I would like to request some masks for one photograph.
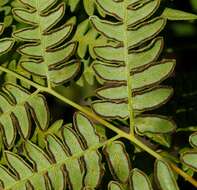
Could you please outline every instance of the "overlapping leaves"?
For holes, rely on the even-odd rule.
[[[165,117],[157,115],[142,115],[143,112],[152,110],[159,107],[168,101],[174,90],[170,87],[159,84],[167,78],[173,72],[175,64],[175,60],[165,60],[157,61],[163,48],[163,39],[155,36],[164,28],[166,22],[165,18],[157,17],[151,20],[144,22],[146,20],[151,17],[158,7],[160,2],[159,0],[145,1],[129,1],[97,0],[97,2],[105,11],[109,15],[117,19],[117,21],[102,20],[95,16],[91,17],[91,21],[94,27],[102,34],[108,38],[119,43],[117,46],[106,45],[100,46],[95,46],[94,51],[97,56],[97,61],[95,61],[93,67],[97,76],[104,81],[104,86],[96,91],[97,95],[101,100],[93,102],[93,110],[102,117],[123,119],[130,118],[132,127],[135,125],[135,130],[140,134],[160,133],[165,134],[173,131],[175,127],[174,123]]]
[[[49,114],[47,104],[45,99],[43,95],[35,93],[32,94],[27,91],[19,86],[7,83],[3,87],[0,93],[0,126],[3,133],[3,138],[5,143],[7,147],[11,148],[15,141],[18,130],[23,139],[28,139],[30,135],[31,131],[32,121],[31,117],[36,124],[41,130],[45,130],[48,126],[49,118]]]
[[[96,58],[95,54],[94,53],[93,49],[95,45],[99,45],[106,44],[107,42],[107,38],[104,38],[106,37],[100,35],[91,25],[88,19],[86,20],[85,20],[78,25],[75,33],[73,37],[73,41],[74,40],[78,42],[78,46],[77,51],[79,57],[83,59],[84,59],[87,54],[88,51],[89,53],[89,54],[92,58]],[[74,25],[76,25],[76,22],[73,18],[72,21],[73,22],[69,21]]]
[[[30,136],[31,126],[30,120],[33,119],[40,128],[30,141],[24,142],[24,153],[21,148],[18,154],[8,151],[3,152],[7,162],[5,165],[0,165],[0,188],[7,189],[53,189],[62,190],[66,188],[73,189],[93,189],[101,187],[101,182],[104,172],[104,166],[101,162],[101,153],[98,148],[103,147],[103,151],[109,169],[112,175],[112,181],[108,184],[108,189],[140,189],[151,190],[152,186],[149,177],[139,169],[132,169],[131,160],[135,160],[135,156],[128,154],[124,144],[120,141],[115,141],[116,137],[103,143],[96,132],[91,121],[80,113],[75,114],[73,127],[69,125],[62,127],[58,136],[57,129],[61,127],[62,121],[55,125],[45,133],[44,131],[48,125],[48,112],[45,99],[36,92],[31,94],[19,86],[6,84],[0,94],[0,124],[3,135],[4,141],[8,148],[12,147],[18,130],[23,139],[27,140]],[[96,30],[103,36],[98,40],[98,33],[90,29],[87,22],[82,23],[73,39],[82,36],[79,40],[93,39],[84,43],[79,43],[78,54],[80,58],[84,58],[88,47],[97,44],[92,53],[92,46],[89,50],[92,57],[97,56],[94,66],[95,73],[104,87],[97,90],[97,96],[102,99],[93,103],[93,108],[101,117],[124,119],[130,118],[131,129],[135,127],[136,132],[141,135],[146,135],[151,138],[165,140],[166,135],[174,130],[175,124],[164,116],[141,114],[145,112],[157,108],[168,100],[172,94],[172,89],[166,86],[158,85],[172,73],[175,65],[174,60],[165,60],[157,61],[163,47],[163,39],[155,36],[164,28],[165,19],[160,17],[144,22],[144,21],[152,16],[159,6],[159,1],[155,0],[142,1],[136,0],[131,1],[123,0],[118,1],[110,0],[97,0],[93,1],[83,0],[84,6],[88,14],[92,16],[96,5],[103,15],[108,14],[116,19],[102,20],[97,17],[91,17],[91,21]],[[15,32],[14,37],[26,43],[18,49],[22,56],[21,66],[32,75],[47,79],[48,86],[62,84],[76,76],[80,65],[78,61],[69,61],[74,54],[77,45],[73,41],[64,43],[68,39],[74,24],[67,23],[63,26],[57,28],[56,26],[64,15],[65,9],[64,3],[56,7],[58,0],[45,0],[41,1],[31,0],[20,0],[25,8],[15,8],[13,12],[18,21],[31,25]],[[162,159],[155,161],[154,179],[160,189],[179,190],[169,163]],[[195,150],[184,152],[181,158],[184,163],[196,170],[196,133],[189,139]],[[1,53],[6,53],[13,45],[13,39],[5,39],[0,42]],[[73,12],[79,1],[66,0]],[[106,37],[115,44],[105,44],[100,47],[100,42],[106,42]],[[65,100],[60,94],[60,99]],[[126,132],[124,137],[128,137]]]
[[[98,135],[95,131],[91,122],[82,114],[79,113],[74,116],[74,123],[73,127],[68,126],[61,129],[61,139],[57,138],[55,135],[49,134],[46,137],[47,151],[44,151],[31,142],[26,142],[24,148],[28,159],[33,163],[33,167],[17,155],[7,151],[5,153],[6,158],[9,168],[13,171],[14,175],[10,173],[10,171],[1,165],[0,168],[0,179],[2,188],[7,189],[27,189],[31,187],[35,189],[48,189],[49,187],[58,190],[65,189],[66,183],[70,189],[81,189],[86,186],[93,188],[97,187],[99,185],[103,172],[103,167],[101,163],[101,154],[95,149],[99,148],[101,142]],[[85,150],[89,148],[89,151]]]
[[[80,62],[77,60],[68,60],[74,55],[77,44],[74,42],[64,42],[69,36],[72,30],[73,26],[72,24],[66,24],[54,29],[57,23],[61,20],[65,13],[65,6],[63,3],[55,7],[57,8],[52,8],[57,2],[57,0],[44,1],[44,2],[34,0],[32,1],[20,0],[27,8],[14,8],[13,11],[15,18],[19,21],[31,25],[30,27],[26,27],[14,32],[13,36],[17,39],[27,42],[26,44],[21,46],[18,51],[24,56],[25,56],[20,63],[23,68],[32,74],[38,76],[46,78],[49,86],[50,84],[55,85],[61,84],[70,80],[75,77],[78,72],[80,68]]]
[[[100,138],[93,125],[93,124],[87,117],[80,113],[75,113],[73,126],[67,125],[61,128],[59,137],[51,134],[46,134],[46,149],[45,151],[29,141],[24,143],[24,152],[23,157],[8,151],[4,152],[6,159],[7,165],[0,165],[0,185],[4,190],[13,189],[17,190],[26,189],[53,189],[62,190],[66,188],[75,190],[84,189],[90,189],[99,188],[101,183],[104,172],[104,166],[101,160],[101,153],[97,150],[102,147],[111,173],[113,177],[107,188],[110,189],[142,189],[151,190],[152,186],[149,177],[141,171],[137,169],[132,169],[130,157],[126,151],[125,145],[120,141],[113,140],[105,142],[101,142]],[[164,160],[157,160],[155,163],[155,179],[162,190],[169,186],[169,190],[178,190],[174,175],[169,165]],[[161,180],[164,176],[166,180]],[[30,162],[26,162],[28,158]]]

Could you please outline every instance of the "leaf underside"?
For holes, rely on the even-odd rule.
[[[10,148],[13,146],[16,138],[17,130],[23,139],[28,139],[30,135],[32,123],[31,120],[32,117],[36,124],[41,130],[46,130],[48,126],[49,118],[49,113],[47,104],[45,99],[43,95],[39,94],[31,94],[27,91],[19,86],[7,83],[3,87],[0,93],[0,124],[3,134],[4,141],[7,147]]]
[[[72,24],[65,24],[59,27],[56,27],[63,17],[65,12],[65,4],[61,4],[52,9],[52,8],[57,2],[57,0],[52,0],[43,2],[34,0],[32,1],[20,1],[29,8],[14,8],[13,13],[16,19],[20,22],[31,25],[21,29],[14,32],[13,35],[16,39],[27,42],[19,48],[18,52],[23,55],[23,59],[21,60],[20,64],[22,68],[34,75],[48,79],[47,80],[48,84],[57,85],[62,84],[74,78],[77,74],[80,69],[80,62],[75,59],[69,59],[74,56],[77,45],[76,42],[64,42],[69,37],[71,32],[72,32],[73,26]]]
[[[23,156],[18,155],[9,151],[5,151],[6,165],[0,165],[0,188],[7,190],[25,190],[30,189],[43,190],[48,189],[63,190],[67,187],[72,190],[87,189],[96,189],[101,183],[102,178],[105,171],[104,166],[101,160],[101,153],[97,149],[103,147],[103,152],[105,156],[114,180],[109,183],[108,188],[110,190],[120,189],[123,190],[129,188],[136,189],[146,188],[143,190],[152,190],[152,185],[147,175],[138,169],[132,169],[130,160],[124,144],[120,141],[113,140],[105,145],[101,142],[99,134],[96,131],[93,124],[86,116],[81,113],[75,113],[74,118],[73,125],[66,125],[61,128],[61,135],[58,137],[53,134],[47,134],[45,139],[46,141],[46,146],[45,151],[29,141],[24,142],[24,152]],[[155,176],[163,190],[168,183],[172,185],[170,190],[178,190],[177,185],[172,172],[171,169],[166,162],[157,160],[155,164]],[[160,179],[165,177],[167,179],[161,184]]]
[[[172,74],[175,66],[175,61],[168,59],[158,60],[163,49],[164,43],[162,37],[155,37],[161,32],[165,25],[167,16],[171,18],[171,11],[167,12],[160,17],[151,18],[159,6],[160,0],[129,0],[83,0],[84,8],[88,15],[93,15],[96,9],[104,17],[109,14],[109,20],[103,20],[94,15],[89,18],[94,29],[90,27],[87,19],[79,25],[73,38],[69,41],[75,22],[66,22],[63,26],[57,27],[64,15],[66,3],[70,6],[71,12],[76,10],[79,0],[67,0],[55,7],[59,0],[20,0],[24,8],[13,8],[13,13],[17,21],[24,23],[23,28],[14,32],[13,37],[25,43],[17,51],[23,56],[19,64],[26,72],[37,78],[38,83],[44,79],[49,87],[63,84],[76,77],[80,69],[80,61],[74,58],[77,51],[77,56],[84,59],[88,50],[91,57],[95,60],[92,67],[99,81],[103,86],[96,90],[97,100],[93,102],[92,107],[95,113],[107,119],[118,119],[123,120],[130,119],[130,129],[134,128],[137,135],[144,135],[164,145],[169,143],[169,134],[175,130],[176,124],[166,116],[145,113],[158,108],[167,102],[173,93],[173,88],[160,84]],[[83,114],[78,112],[74,114],[73,124],[62,126],[63,121],[59,120],[48,130],[49,114],[47,104],[44,96],[36,92],[32,93],[17,85],[7,83],[2,88],[0,95],[0,131],[7,149],[2,154],[5,159],[0,165],[0,189],[9,190],[27,190],[31,189],[42,190],[48,189],[61,190],[67,189],[72,190],[91,190],[100,188],[107,165],[112,178],[108,185],[108,190],[153,190],[152,183],[162,190],[179,190],[175,176],[169,164],[164,160],[156,160],[151,177],[140,170],[132,167],[132,162],[136,157],[127,152],[125,144],[118,140],[119,136],[106,140],[102,140],[92,121]],[[181,154],[181,162],[196,171],[197,169],[197,133],[190,135],[190,143],[193,148]],[[0,55],[7,53],[14,46],[14,38],[2,38],[0,42]],[[11,152],[18,132],[24,142],[18,154]],[[32,120],[39,129],[41,136],[28,142],[32,128]],[[3,33],[4,26],[0,23],[0,34]],[[189,19],[195,15],[187,14]],[[184,12],[177,12],[179,17]],[[38,138],[42,138],[41,142],[37,142]],[[34,140],[39,145],[33,144]],[[79,42],[78,47],[75,41]],[[55,130],[56,135],[52,134]]]
[[[8,151],[5,152],[5,154],[8,166],[13,172],[13,174],[1,164],[0,167],[0,177],[1,187],[5,189],[13,189],[18,190],[27,189],[31,187],[38,190],[51,188],[59,190],[64,190],[67,184],[70,189],[81,189],[86,186],[92,188],[96,188],[99,184],[104,171],[101,162],[101,155],[94,147],[99,145],[100,141],[99,137],[89,119],[86,118],[83,114],[77,113],[74,117],[74,122],[73,127],[64,127],[61,131],[61,140],[54,135],[50,134],[46,135],[46,152],[28,140],[25,144],[25,153],[28,159],[33,163],[33,168],[20,157],[20,156]],[[93,150],[85,151],[89,146]],[[80,154],[85,156],[80,158]]]
[[[118,21],[114,22],[100,19],[96,16],[92,16],[90,19],[92,24],[97,31],[109,39],[115,41],[118,45],[114,46],[110,45],[94,46],[94,52],[98,59],[93,63],[93,68],[97,77],[104,81],[103,87],[98,89],[96,93],[99,100],[94,101],[92,105],[94,112],[105,118],[114,119],[125,119],[130,118],[131,122],[131,128],[135,128],[136,132],[141,135],[158,134],[164,135],[172,132],[175,128],[174,122],[163,116],[157,115],[143,114],[143,112],[154,110],[167,102],[173,93],[173,89],[168,86],[161,85],[159,84],[171,75],[175,66],[175,61],[170,59],[158,60],[163,48],[163,39],[155,36],[164,28],[166,22],[165,18],[158,17],[148,20],[155,12],[159,6],[160,0],[147,1],[139,3],[135,1],[129,1],[97,0],[98,5],[103,8],[106,13],[114,18]]]

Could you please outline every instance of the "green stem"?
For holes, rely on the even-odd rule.
[[[176,166],[176,165],[168,160],[164,159],[160,154],[154,151],[146,145],[142,143],[142,142],[135,138],[131,137],[130,136],[130,140],[129,137],[124,137],[126,138],[134,143],[142,149],[144,150],[157,159],[162,160],[164,160],[168,162],[168,163],[175,172],[181,176],[187,181],[189,182],[196,187],[197,187],[197,181],[194,179],[189,175]]]
[[[126,138],[135,144],[142,149],[147,152],[151,155],[157,159],[163,159],[163,157],[159,154],[143,143],[135,137],[134,137],[131,135],[127,137],[124,138]]]
[[[36,15],[39,25],[38,23],[39,35],[41,50],[41,56],[44,58],[46,57],[46,49],[47,49],[45,41],[45,37],[43,36],[43,32],[44,30],[41,23],[42,23],[41,20],[41,16],[39,16],[43,13],[39,12],[39,0],[37,0],[36,3]],[[46,73],[47,82],[48,88],[51,88],[51,86],[49,72],[48,64],[46,63],[45,58],[44,61],[42,64],[45,65]]]
[[[15,73],[15,72],[8,69],[4,67],[0,66],[0,71],[2,71],[15,77],[19,79],[20,80],[21,80],[34,87],[37,89],[39,89],[41,91],[45,91],[49,88],[39,85],[39,84],[32,81],[27,78],[26,78],[23,76],[17,73]]]
[[[197,188],[197,181],[189,175],[183,171],[174,164],[173,163],[169,163],[171,167],[175,172],[181,176],[187,181],[193,185],[193,186]]]
[[[121,137],[127,139],[132,142],[151,155],[157,159],[164,159],[160,154],[154,151],[146,145],[144,144],[136,138],[133,134],[129,134],[119,129],[110,123],[104,120],[91,111],[86,108],[84,108],[76,103],[66,98],[52,89],[48,88],[49,87],[44,87],[34,82],[33,82],[26,78],[21,75],[14,72],[1,66],[0,65],[0,70],[5,72],[25,82],[41,91],[45,92],[52,95],[60,100],[65,103],[70,105],[80,111],[84,113],[88,116],[100,123],[104,125],[106,127],[110,129],[118,134],[118,137]],[[184,178],[184,179],[188,181],[196,187],[197,187],[197,181],[190,176],[186,173],[180,169],[175,165],[172,163],[168,161],[171,166],[175,172]]]
[[[54,96],[65,103],[69,104],[70,105],[80,111],[84,113],[88,116],[102,124],[113,131],[122,136],[126,135],[125,134],[125,132],[124,132],[111,124],[108,122],[104,120],[100,117],[98,116],[94,113],[86,108],[85,108],[70,100],[66,98],[60,94],[53,90],[48,90],[47,92],[52,95]]]

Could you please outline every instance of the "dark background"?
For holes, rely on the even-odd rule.
[[[172,114],[179,128],[183,128],[186,130],[175,134],[173,141],[174,146],[179,145],[183,146],[187,145],[189,136],[192,132],[186,129],[191,126],[197,126],[197,26],[196,22],[181,21],[177,21],[173,22],[169,21],[166,31],[166,46],[171,48],[166,50],[167,57],[176,59],[177,63],[174,76],[169,82],[174,86],[175,92],[173,99],[169,102],[167,106],[167,110]],[[169,1],[166,2],[170,7],[193,13],[197,13],[197,1],[194,6],[194,1],[186,0],[179,0]],[[181,190],[194,190],[195,188],[190,184],[186,182],[179,178],[179,185]],[[196,176],[193,177],[196,178]]]

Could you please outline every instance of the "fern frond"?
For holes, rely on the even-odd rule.
[[[69,127],[69,126],[62,128],[61,135],[61,140],[54,135],[48,134],[46,138],[47,147],[45,151],[30,142],[25,142],[25,150],[28,160],[33,163],[33,167],[17,155],[5,150],[6,159],[10,169],[12,170],[13,174],[1,164],[0,168],[0,175],[1,187],[6,190],[11,189],[25,189],[29,187],[42,190],[50,188],[61,190],[65,189],[66,183],[68,183],[69,189],[81,189],[84,187],[96,188],[99,184],[103,173],[103,167],[101,163],[101,155],[96,149],[102,146],[98,135],[95,131],[91,122],[84,115],[77,113],[74,117],[74,123],[73,127]]]
[[[95,16],[90,17],[93,26],[102,34],[109,39],[116,41],[119,45],[113,46],[109,45],[95,46],[94,51],[97,56],[97,61],[95,61],[93,67],[97,76],[105,81],[104,86],[96,91],[97,95],[101,100],[95,101],[92,106],[94,111],[99,115],[106,118],[112,118],[125,119],[130,118],[130,127],[132,132],[134,128],[140,135],[148,133],[163,134],[172,132],[175,128],[175,124],[166,117],[155,115],[142,115],[143,112],[155,109],[166,103],[173,94],[173,89],[167,86],[159,85],[163,80],[170,76],[174,69],[175,65],[175,60],[167,60],[157,61],[163,47],[163,39],[155,36],[164,28],[166,22],[165,18],[159,17],[154,18],[145,22],[144,21],[151,17],[158,7],[160,2],[159,0],[145,1],[129,1],[97,0],[97,2],[104,10],[107,14],[117,19],[117,22],[114,21],[102,20]]]
[[[21,1],[27,8],[14,8],[13,13],[16,19],[20,22],[26,23],[31,25],[31,27],[26,27],[14,32],[13,35],[16,39],[28,42],[20,47],[18,51],[25,57],[20,63],[23,68],[32,74],[38,76],[46,78],[48,83],[48,86],[53,85],[58,85],[68,81],[75,77],[78,72],[80,68],[80,63],[78,60],[74,60],[68,61],[74,55],[77,44],[74,42],[68,42],[61,45],[69,36],[72,31],[73,26],[70,24],[68,25],[66,24],[54,29],[57,23],[61,20],[64,15],[65,11],[65,5],[61,4],[53,8],[52,8],[57,2],[56,0],[46,1],[46,3],[38,1],[35,0],[31,1]]]
[[[4,151],[7,164],[5,165],[0,165],[0,187],[5,190],[9,190],[13,189],[17,190],[33,188],[42,190],[46,189],[63,190],[67,187],[74,190],[83,189],[95,189],[100,187],[101,182],[104,171],[104,166],[101,162],[101,153],[97,150],[102,147],[114,181],[110,181],[108,188],[111,189],[140,189],[145,187],[149,190],[151,190],[151,184],[147,176],[141,170],[131,168],[131,161],[124,144],[120,141],[116,141],[117,136],[105,141],[101,141],[99,134],[96,131],[91,121],[81,113],[76,113],[74,116],[73,126],[67,125],[61,128],[59,137],[48,133],[45,138],[46,144],[45,151],[36,145],[29,141],[24,142],[24,155],[20,156],[9,151]],[[157,160],[155,163],[155,179],[162,190],[170,184],[170,190],[178,190],[174,175],[169,165],[164,160]],[[60,126],[62,122],[58,122],[54,127]],[[164,178],[166,180],[160,180]]]
[[[1,92],[0,93],[0,125],[3,133],[4,141],[7,147],[10,148],[13,146],[16,136],[17,131],[18,129],[19,133],[23,138],[24,139],[28,139],[30,135],[31,129],[31,118],[33,118],[35,122],[40,128],[40,129],[45,130],[48,126],[49,118],[49,114],[47,104],[45,98],[40,94],[35,93],[31,94],[27,91],[19,86],[7,83],[3,87]]]

